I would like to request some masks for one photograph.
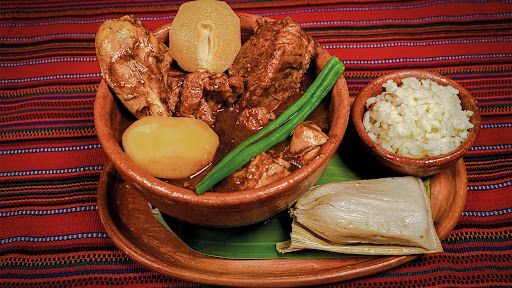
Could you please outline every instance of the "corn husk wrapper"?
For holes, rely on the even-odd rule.
[[[291,211],[293,219],[292,225],[291,240],[277,244],[278,251],[283,253],[305,249],[313,249],[350,254],[375,255],[404,255],[442,252],[442,246],[436,233],[430,208],[430,203],[420,178],[408,176],[367,180],[347,181],[326,184],[314,187],[299,199]]]

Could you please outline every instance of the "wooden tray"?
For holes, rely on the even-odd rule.
[[[343,281],[377,273],[399,266],[414,259],[419,256],[353,256],[331,259],[281,259],[259,260],[231,260],[207,256],[194,251],[186,245],[174,234],[158,223],[151,213],[148,203],[122,180],[109,162],[101,176],[98,191],[98,206],[101,219],[108,234],[116,246],[137,262],[150,269],[169,276],[189,281],[215,285],[252,287],[259,286],[273,287],[315,285]],[[431,178],[431,204],[433,216],[440,239],[444,239],[455,226],[458,221],[465,204],[467,191],[467,177],[464,163],[461,158],[455,165],[444,170]]]

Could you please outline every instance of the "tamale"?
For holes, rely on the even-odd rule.
[[[293,219],[292,225],[291,240],[277,244],[278,251],[282,253],[305,249],[315,249],[350,254],[377,255],[402,255],[441,252],[442,246],[436,233],[430,208],[430,202],[427,196],[423,182],[417,177],[407,176],[365,180],[347,181],[325,184],[314,187],[301,197],[290,211]]]

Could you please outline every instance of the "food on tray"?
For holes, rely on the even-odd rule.
[[[242,110],[239,120],[250,129],[258,129],[267,124],[269,120],[275,118],[274,110],[284,101],[299,90],[306,71],[315,52],[313,40],[294,22],[289,17],[275,22],[261,17],[257,22],[254,34],[249,40],[245,42],[229,71],[229,75],[242,77],[246,85],[237,107]]]
[[[461,102],[458,96],[459,91],[451,86],[443,86],[429,79],[419,80],[413,77],[401,80],[401,86],[391,80],[384,84],[385,91],[379,95],[368,99],[366,103],[367,110],[363,118],[363,124],[370,138],[389,151],[405,156],[414,157],[430,157],[447,153],[455,149],[463,143],[468,136],[473,125],[470,121],[472,111],[462,109]]]
[[[105,81],[132,114],[138,117],[150,115],[170,116],[165,103],[165,97],[170,93],[166,83],[162,79],[168,72],[172,58],[166,53],[167,47],[158,41],[152,33],[143,27],[140,21],[129,16],[124,16],[118,19],[107,20],[100,27],[96,35],[95,43],[97,58]]]
[[[429,200],[425,192],[425,188],[420,178],[409,176],[403,177],[348,181],[325,184],[312,188],[302,196],[290,211],[293,218],[291,240],[286,242],[278,243],[277,248],[282,253],[306,249],[312,249],[351,254],[378,255],[402,255],[441,252],[442,248],[433,223]]]
[[[192,118],[178,117],[173,117],[147,116],[132,123],[125,131],[122,138],[123,149],[131,160],[154,176],[157,177],[174,179],[188,177],[196,173],[209,164],[212,160],[219,144],[218,136],[215,133],[207,124],[200,120]]]
[[[142,154],[145,150],[135,144],[145,141],[133,139],[129,135],[142,135],[129,131],[143,125],[137,123],[126,132],[125,150],[130,158],[158,177],[167,179],[172,184],[187,188],[196,187],[199,194],[207,190],[230,191],[260,187],[283,177],[312,161],[328,138],[326,133],[329,129],[329,111],[325,105],[318,105],[329,92],[345,68],[337,58],[332,59],[315,81],[300,98],[310,81],[306,75],[315,73],[315,64],[311,65],[316,50],[314,42],[292,19],[272,20],[261,17],[256,22],[254,34],[242,45],[240,37],[240,19],[223,1],[201,0],[183,4],[172,24],[169,34],[170,48],[161,42],[137,20],[129,16],[107,21],[100,27],[96,39],[98,60],[107,83],[126,107],[136,116],[142,119],[148,115],[195,118],[209,125],[218,136],[220,142],[215,156],[204,152],[184,165],[176,159],[178,155],[162,149],[146,157]],[[181,135],[162,136],[164,132],[154,134],[154,139],[177,139]],[[293,138],[294,148],[290,149],[291,134],[298,124],[306,120],[310,122],[298,127]],[[166,156],[162,165],[155,165],[154,155]],[[173,133],[187,133],[186,129],[171,128],[161,124]],[[195,139],[195,130],[181,137],[185,139]],[[208,172],[208,180],[197,186]],[[134,149],[130,150],[130,143],[135,143]],[[228,158],[223,158],[233,149]]]
[[[240,19],[226,3],[222,1],[212,0],[198,0],[187,2],[181,5],[177,14],[172,23],[169,36],[169,47],[173,56],[185,71],[192,72],[203,69],[213,72],[223,72],[231,66],[240,49],[241,45]]]

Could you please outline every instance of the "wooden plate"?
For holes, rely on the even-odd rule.
[[[252,287],[259,286],[273,287],[315,285],[342,281],[373,274],[387,270],[413,260],[419,256],[354,256],[332,259],[282,259],[260,260],[231,260],[212,257],[201,254],[188,247],[174,234],[159,224],[150,211],[148,203],[134,190],[128,186],[114,169],[112,164],[108,162],[101,176],[98,191],[98,206],[101,219],[108,234],[116,246],[137,262],[150,269],[169,276],[189,281],[215,285]],[[462,159],[454,165],[433,176],[431,180],[431,205],[437,232],[440,239],[444,239],[455,226],[458,221],[465,204],[467,191],[467,177],[464,163]]]

